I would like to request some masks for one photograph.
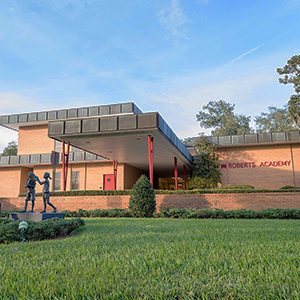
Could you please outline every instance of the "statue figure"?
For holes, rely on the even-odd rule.
[[[32,200],[32,204],[31,211],[29,212],[33,212],[35,201],[35,190],[36,182],[38,179],[38,178],[33,172],[29,172],[28,175],[28,180],[26,181],[25,188],[27,188],[27,195],[25,199],[25,206],[24,211],[21,212],[26,212],[27,210],[28,201]]]
[[[52,204],[50,202],[50,198],[49,185],[50,187],[49,179],[53,179],[49,176],[51,175],[47,172],[44,173],[44,178],[45,180],[41,182],[39,179],[37,179],[40,185],[43,185],[42,195],[44,203],[44,210],[40,213],[44,213],[46,212],[46,208],[47,204],[53,208],[53,212],[55,213],[57,212],[57,208]]]

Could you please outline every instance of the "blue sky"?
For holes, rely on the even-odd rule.
[[[0,14],[0,115],[36,111],[133,101],[144,111],[159,111],[180,138],[195,136],[200,132],[210,132],[200,128],[195,116],[208,101],[223,99],[236,105],[236,112],[253,116],[258,115],[272,105],[280,107],[286,104],[293,91],[292,87],[279,84],[276,68],[283,66],[290,57],[300,52],[300,0],[245,1],[197,0],[108,1],[94,0],[35,0],[17,1],[1,1]],[[0,151],[12,140],[17,140],[17,134],[1,127]]]

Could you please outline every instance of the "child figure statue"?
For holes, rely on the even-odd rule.
[[[47,172],[44,173],[44,178],[45,180],[41,182],[42,181],[38,180],[39,184],[42,185],[43,185],[42,195],[44,203],[44,210],[40,213],[45,213],[46,211],[46,207],[47,203],[49,205],[53,208],[53,212],[55,213],[57,212],[57,208],[52,204],[51,204],[49,200],[50,200],[50,196],[49,187],[50,186],[49,179],[53,179],[49,176],[51,175]]]
[[[32,200],[32,208],[30,212],[33,212],[35,201],[35,193],[36,181],[39,181],[38,177],[32,172],[29,172],[28,175],[28,180],[26,181],[25,188],[27,188],[27,195],[25,201],[25,207],[23,212],[25,213],[27,210],[28,201]]]

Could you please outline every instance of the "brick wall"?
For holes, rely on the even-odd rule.
[[[250,146],[224,148],[219,148],[217,152],[220,154],[220,160],[222,176],[222,186],[233,185],[251,185],[258,189],[262,188],[275,189],[288,185],[295,186],[299,186],[300,182],[300,164],[297,159],[300,154],[300,149],[298,144],[285,144],[279,145],[274,144],[270,145]]]
[[[36,126],[27,126],[19,128],[18,141],[18,155],[36,154],[45,153],[51,153],[52,150],[54,150],[54,140],[48,137],[48,125],[38,125]]]
[[[219,208],[224,210],[237,209],[245,209],[260,210],[268,208],[300,208],[300,193],[262,193],[248,194],[190,194],[186,195],[182,194],[160,195],[156,196],[157,205],[158,209],[169,208],[195,208],[200,209]],[[82,209],[89,210],[98,208],[102,209],[119,208],[123,208],[124,209],[128,207],[129,195],[125,195],[123,196],[89,196],[67,197],[51,197],[50,202],[57,206],[59,210],[75,210]],[[2,210],[21,210],[24,208],[25,198],[16,197],[12,198],[0,197],[0,202],[2,205]],[[41,197],[37,197],[35,207],[36,212],[43,210],[43,202]],[[47,207],[48,211],[52,211],[51,207]]]

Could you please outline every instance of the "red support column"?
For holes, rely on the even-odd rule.
[[[183,171],[184,175],[183,173],[184,177],[184,190],[186,190],[186,165],[183,165]]]
[[[114,183],[113,181],[114,189],[115,190],[116,190],[117,184],[117,168],[118,162],[114,160],[113,161],[113,177]]]
[[[63,153],[62,160],[63,168],[62,172],[63,178],[63,191],[67,190],[66,189],[67,177],[68,167],[68,163],[69,153],[70,145],[71,144],[67,143],[67,153],[65,153],[65,141],[62,141],[62,155]]]
[[[153,178],[154,178],[153,173],[153,136],[152,138],[149,134],[148,136],[148,146],[149,162],[149,178],[150,182],[152,185],[152,186],[154,185]]]
[[[177,159],[178,158],[174,157],[174,163],[175,177],[175,190],[178,190],[178,176],[177,163]]]

